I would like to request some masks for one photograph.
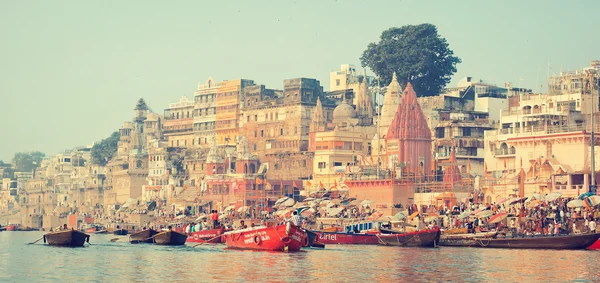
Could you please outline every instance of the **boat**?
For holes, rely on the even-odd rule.
[[[307,241],[304,241],[303,246],[305,247],[324,248],[325,248],[325,245],[323,243],[319,242],[319,236],[318,234],[314,232],[309,230],[305,230],[305,231],[307,235]]]
[[[402,246],[425,247],[435,247],[438,245],[441,233],[439,228],[433,228],[435,229],[421,230],[412,232],[408,232],[400,234],[381,234],[375,235],[381,245],[390,246]]]
[[[113,234],[116,235],[126,235],[128,234],[128,230],[120,228],[121,229],[117,229],[113,231]]]
[[[273,251],[280,251],[295,252],[300,251],[307,236],[304,230],[293,225],[278,225],[276,226],[258,226],[245,229],[226,232],[222,235],[223,240],[228,248],[250,250]]]
[[[190,233],[188,236],[186,241],[189,242],[200,243],[204,242],[208,240],[208,243],[221,243],[221,239],[220,235],[222,235],[224,231],[223,227],[218,229],[204,230]]]
[[[13,224],[6,226],[6,231],[17,231],[17,225]]]
[[[183,233],[178,232],[176,231],[171,230],[167,231],[159,232],[152,237],[155,244],[160,245],[169,245],[173,246],[180,245],[184,245],[188,236]]]
[[[340,244],[363,245],[378,245],[377,233],[357,233],[335,232],[312,231],[318,235],[318,242],[325,244]]]
[[[452,234],[446,234],[445,230],[440,237],[439,246],[472,246],[477,242],[474,240],[486,240],[490,238],[494,238],[497,234],[497,231],[484,232],[476,233]]]
[[[154,242],[152,237],[158,232],[152,229],[147,229],[131,234],[130,233],[129,239],[130,243],[134,244],[141,243],[152,243]]]
[[[6,229],[6,227],[0,227],[0,232],[7,230]]]
[[[588,233],[586,234],[558,235],[558,236],[547,235],[535,236],[519,236],[502,238],[472,239],[473,247],[496,248],[527,249],[585,249],[593,245],[600,237],[600,233]]]
[[[43,236],[44,243],[46,243],[51,246],[77,247],[82,247],[87,241],[89,244],[89,237],[91,236],[80,231],[71,229],[73,230],[67,230],[55,232],[48,233]]]
[[[93,234],[104,234],[108,233],[106,229],[104,227],[97,225],[93,225],[93,226],[86,228],[83,229],[83,232]]]

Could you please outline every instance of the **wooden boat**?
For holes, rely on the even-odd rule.
[[[116,235],[126,235],[128,234],[128,230],[124,229],[120,228],[122,229],[117,229],[113,231],[113,234]]]
[[[283,251],[294,252],[298,251],[302,248],[304,240],[307,236],[304,230],[293,225],[279,225],[270,227],[262,226],[233,231],[225,232],[222,237],[228,248],[251,250],[274,251]]]
[[[85,233],[96,234],[104,234],[108,233],[106,229],[104,227],[100,226],[91,226],[93,227],[85,228],[84,231]]]
[[[325,246],[323,243],[319,242],[319,236],[318,234],[314,232],[309,230],[305,230],[305,231],[307,235],[306,241],[304,241],[303,246],[306,247],[325,248]]]
[[[6,231],[15,231],[17,230],[17,226],[13,224],[6,226]]]
[[[224,231],[223,227],[218,229],[204,230],[190,233],[188,236],[186,241],[189,242],[200,243],[204,242],[208,240],[209,243],[222,243],[220,235],[222,235]]]
[[[154,235],[153,238],[154,243],[158,245],[169,245],[173,246],[180,245],[184,245],[188,236],[182,233],[175,231],[169,230],[171,231],[166,231],[160,232]]]
[[[48,233],[43,236],[44,243],[46,243],[51,246],[77,247],[82,247],[86,241],[89,243],[89,235],[79,231],[75,230],[67,230],[63,231],[55,232]]]
[[[341,244],[364,245],[378,245],[377,233],[356,233],[334,232],[330,232],[314,231],[318,236],[318,242],[325,244]]]
[[[444,231],[440,237],[439,245],[442,246],[473,246],[473,245],[477,239],[484,240],[488,239],[493,238],[497,235],[496,231],[485,232],[479,233],[474,233],[468,234],[470,233],[460,234],[451,234],[447,235]]]
[[[538,236],[530,236],[499,238],[477,239],[470,240],[472,241],[474,247],[497,248],[528,249],[585,249],[591,246],[600,238],[600,233],[589,233],[585,234],[564,235],[554,236],[550,235]]]
[[[141,243],[152,243],[154,242],[152,237],[157,233],[155,230],[151,229],[146,229],[148,230],[144,230],[131,234],[130,233],[129,239],[130,243],[134,244]]]
[[[383,234],[375,235],[381,245],[392,246],[401,246],[424,247],[436,247],[439,241],[441,232],[439,228],[436,228],[428,230],[422,230],[413,232],[409,232],[400,234]]]

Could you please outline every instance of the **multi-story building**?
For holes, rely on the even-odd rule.
[[[195,93],[194,115],[193,125],[194,137],[196,141],[194,145],[204,148],[208,148],[213,137],[215,137],[216,117],[216,97],[218,92],[219,86],[210,76],[204,84],[198,84],[198,87]]]
[[[184,96],[176,103],[169,104],[169,108],[165,109],[164,120],[163,133],[170,147],[179,147],[192,148],[195,144],[193,127],[194,121],[194,101],[190,100]]]
[[[565,196],[575,196],[588,190],[591,183],[590,173],[591,165],[591,145],[597,147],[599,140],[592,142],[590,137],[591,121],[590,110],[597,112],[598,68],[588,68],[581,71],[563,74],[563,77],[551,78],[550,93],[521,95],[517,104],[509,109],[502,112],[497,130],[487,131],[485,135],[485,160],[487,169],[493,181],[483,185],[489,200],[512,195],[530,195],[534,193],[547,193],[553,191],[561,192]],[[598,131],[598,115],[595,115],[595,131]],[[596,156],[596,168],[600,165]],[[523,184],[518,183],[519,179],[523,179]],[[518,177],[519,173],[523,174],[522,178]],[[579,79],[574,75],[579,73]],[[559,81],[558,85],[551,83]]]
[[[219,84],[216,96],[216,113],[215,132],[218,145],[225,145],[234,144],[236,138],[239,134],[239,122],[240,110],[243,105],[244,98],[243,95],[244,88],[255,84],[252,80],[238,79],[236,80],[224,81]]]
[[[356,67],[351,64],[343,64],[340,66],[340,70],[336,71],[330,72],[330,82],[329,91],[332,93],[342,93],[348,90],[352,90],[353,95],[354,99],[352,102],[353,105],[357,105],[359,101],[356,101],[357,96],[362,80],[366,77],[367,85],[371,86],[375,82],[375,77],[372,76],[360,75],[360,73],[356,71]]]

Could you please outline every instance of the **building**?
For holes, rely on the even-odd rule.
[[[195,93],[194,115],[193,125],[194,137],[196,141],[195,144],[197,147],[208,148],[210,143],[215,136],[216,118],[216,97],[218,92],[219,86],[210,76],[204,84],[198,84],[198,87]]]
[[[194,146],[196,141],[193,129],[194,119],[195,103],[184,96],[176,103],[169,104],[169,108],[165,109],[164,116],[164,135],[170,147],[181,147],[190,148]]]
[[[565,73],[561,76],[551,78],[550,93],[520,95],[518,103],[501,113],[498,129],[485,132],[485,163],[489,181],[482,185],[488,202],[507,196],[515,195],[526,196],[536,193],[560,192],[565,196],[575,196],[588,191],[591,184],[591,147],[593,143],[597,149],[598,139],[592,143],[590,135],[591,125],[590,109],[597,113],[597,102],[590,100],[598,95],[598,71],[594,68],[587,68],[581,71]],[[596,123],[594,129],[598,132],[598,114],[593,117]],[[595,166],[599,167],[597,152]]]
[[[217,91],[215,103],[216,107],[216,113],[215,132],[218,144],[223,145],[234,144],[236,138],[239,134],[239,118],[244,99],[243,92],[245,87],[254,85],[253,80],[238,79],[236,80],[224,81],[220,83]]]
[[[372,86],[375,81],[375,77],[371,76],[366,76],[366,74],[361,75],[356,71],[356,67],[351,64],[343,64],[340,66],[340,70],[336,71],[330,72],[330,80],[329,93],[342,93],[351,89],[354,96],[352,97],[356,98],[356,95],[359,91],[360,85],[365,77],[368,86]],[[355,98],[351,104],[358,105],[359,103]]]

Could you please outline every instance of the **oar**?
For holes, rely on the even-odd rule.
[[[125,237],[121,237],[117,238],[114,238],[109,241],[114,242],[115,242],[119,240],[124,238]]]
[[[195,248],[196,247],[204,244],[218,238],[219,237],[221,237],[221,235],[217,235],[219,236],[216,236],[208,240],[205,240],[204,242],[197,244],[191,247]]]
[[[41,238],[33,242],[27,244],[34,244],[43,239],[44,237]]]

